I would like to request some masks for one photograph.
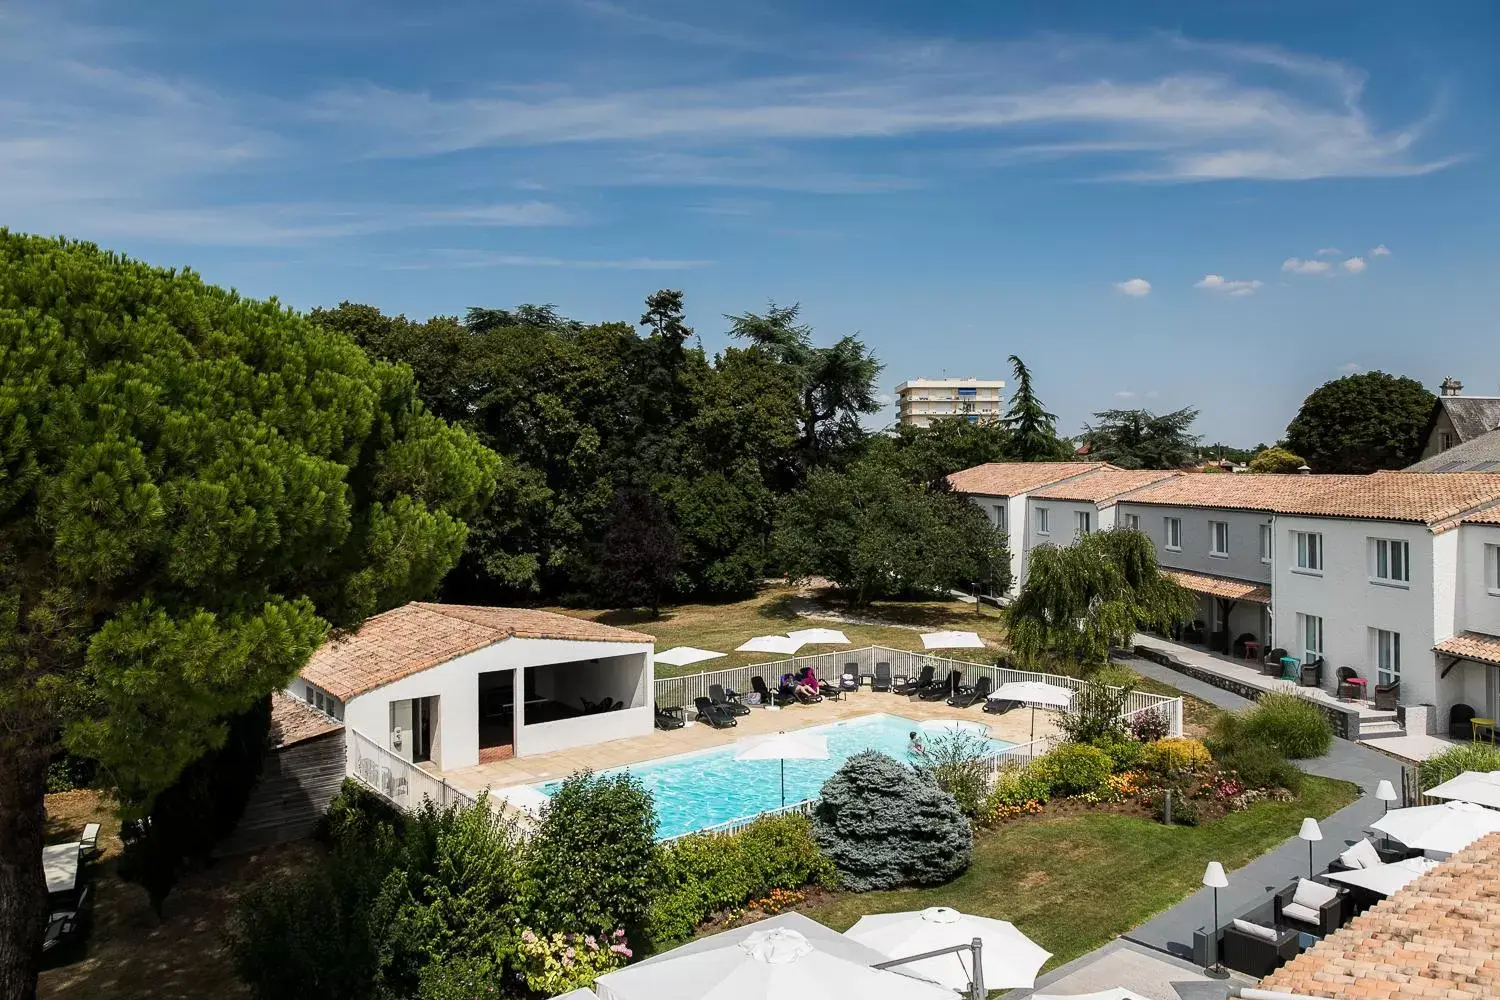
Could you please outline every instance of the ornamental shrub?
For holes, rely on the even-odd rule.
[[[528,988],[540,996],[553,997],[578,989],[591,989],[598,977],[624,966],[632,954],[623,929],[616,929],[612,934],[604,935],[555,933],[546,937],[525,929],[519,937],[519,970]]]
[[[803,814],[784,814],[759,818],[736,835],[749,883],[748,894],[759,896],[778,889],[787,890],[799,889],[810,884],[828,886],[836,885],[837,875],[833,864],[821,851],[814,837],[811,820]]]
[[[814,835],[823,852],[836,866],[842,886],[856,892],[945,882],[965,870],[972,860],[973,831],[954,798],[914,770],[879,752],[867,751],[852,756],[824,785],[812,819]]]
[[[1420,767],[1421,788],[1425,791],[1470,770],[1486,773],[1500,770],[1500,747],[1479,743],[1457,745],[1423,762]]]
[[[1093,745],[1107,753],[1111,759],[1115,772],[1135,770],[1139,765],[1145,745],[1138,740],[1125,735],[1112,735],[1096,741]]]
[[[1158,740],[1143,746],[1139,764],[1142,769],[1154,775],[1171,777],[1200,771],[1212,765],[1214,759],[1202,742],[1192,738],[1178,737]]]
[[[993,823],[1031,812],[1036,812],[1051,798],[1051,787],[1049,781],[1032,766],[1007,768],[998,774],[985,800],[981,813],[985,822]]]
[[[913,766],[932,779],[939,787],[953,796],[966,816],[974,817],[982,807],[992,766],[987,759],[991,752],[988,739],[966,728],[955,728],[931,737],[919,752],[913,752]]]
[[[1126,728],[1120,717],[1129,693],[1129,687],[1111,687],[1096,681],[1090,682],[1075,694],[1069,707],[1059,721],[1059,727],[1069,740],[1078,743],[1093,744],[1102,739],[1116,738],[1125,734]]]
[[[1309,700],[1293,693],[1277,691],[1266,694],[1245,714],[1240,724],[1241,738],[1271,744],[1292,760],[1322,756],[1331,748],[1333,739],[1332,726],[1319,707]]]
[[[632,937],[642,928],[658,884],[658,849],[655,842],[656,822],[651,796],[640,782],[628,774],[601,777],[587,771],[571,775],[552,796],[541,823],[526,844],[533,925],[544,932],[612,933],[618,927]]]
[[[1248,788],[1268,788],[1279,787],[1295,794],[1301,793],[1303,772],[1273,747],[1266,744],[1247,741],[1243,741],[1220,755],[1217,762],[1221,770],[1234,772]]]
[[[1131,718],[1128,727],[1133,737],[1142,742],[1150,742],[1167,737],[1170,733],[1171,723],[1167,713],[1159,708],[1151,708],[1138,713]]]
[[[1035,761],[1031,766],[1037,775],[1047,781],[1053,794],[1065,796],[1081,795],[1099,791],[1113,772],[1114,764],[1108,753],[1097,747],[1085,743],[1064,743]]]

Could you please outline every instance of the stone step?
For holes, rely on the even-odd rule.
[[[1359,733],[1361,740],[1372,738],[1395,736],[1405,736],[1405,731],[1394,719],[1386,720],[1371,720],[1367,718],[1361,719]]]

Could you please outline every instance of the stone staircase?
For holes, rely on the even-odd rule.
[[[1396,711],[1376,711],[1364,709],[1359,712],[1359,739],[1362,741],[1403,736],[1407,733],[1398,720]]]

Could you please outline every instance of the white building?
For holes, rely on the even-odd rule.
[[[1228,652],[1242,635],[1302,659],[1323,658],[1322,686],[1335,692],[1338,668],[1350,668],[1368,687],[1398,683],[1399,705],[1434,705],[1436,728],[1445,732],[1450,708],[1461,704],[1488,718],[1500,717],[1500,474],[1383,472],[1367,476],[1178,475],[1167,472],[1126,492],[1121,471],[1103,465],[1029,492],[1026,530],[1010,532],[1013,545],[1066,544],[1081,531],[1119,526],[1140,531],[1153,540],[1163,569],[1201,597],[1200,614],[1217,649]],[[1000,464],[963,471],[949,479],[988,512],[996,498],[964,485],[1024,476],[1025,466]],[[1025,552],[1012,555],[1013,565],[1026,566]]]
[[[972,378],[946,378],[942,379],[912,379],[897,386],[896,391],[899,424],[926,428],[935,419],[956,417],[976,422],[998,419],[1003,412],[1003,397],[1004,381]]]
[[[1009,594],[1016,593],[1026,574],[1030,532],[1028,501],[1033,492],[1107,467],[1103,462],[1037,462],[1033,463],[991,463],[964,470],[948,477],[948,483],[954,490],[968,495],[986,514],[994,525],[1009,535],[1012,582]]]
[[[437,770],[451,770],[514,756],[527,756],[650,733],[653,727],[654,640],[650,636],[568,616],[533,610],[414,603],[372,617],[351,633],[320,646],[287,692],[411,763],[429,763]]]

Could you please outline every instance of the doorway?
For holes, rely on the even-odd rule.
[[[390,703],[391,719],[391,749],[404,760],[415,763],[431,761],[438,727],[438,699],[436,695],[422,698],[396,700]]]

